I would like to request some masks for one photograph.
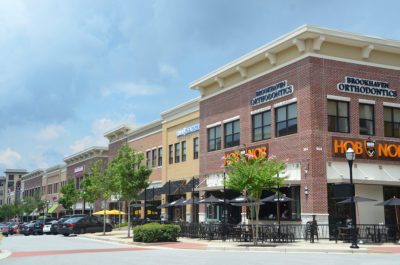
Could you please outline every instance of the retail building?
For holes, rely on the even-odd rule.
[[[206,178],[204,190],[209,193],[220,191],[224,174],[221,157],[243,150],[252,152],[259,148],[283,161],[288,160],[287,170],[283,174],[286,185],[281,191],[296,201],[282,205],[290,212],[288,221],[305,223],[315,215],[319,223],[335,222],[343,218],[334,198],[346,195],[346,186],[338,184],[349,183],[349,168],[344,152],[351,146],[357,153],[353,168],[353,176],[357,195],[382,201],[400,193],[400,75],[400,41],[391,40],[308,25],[305,25],[247,54],[191,83],[189,87],[200,92],[200,175]],[[371,203],[359,203],[359,211],[361,223],[391,222],[391,217],[384,213],[384,208],[375,206]],[[261,217],[265,223],[276,221],[274,205],[262,206]]]

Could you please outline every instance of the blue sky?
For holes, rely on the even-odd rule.
[[[114,1],[52,0],[44,1],[0,0],[0,176],[7,167],[31,170],[50,167],[62,163],[65,156],[73,154],[93,145],[108,145],[103,133],[125,122],[139,126],[159,118],[161,112],[198,96],[198,92],[189,89],[188,84],[221,66],[305,24],[311,24],[342,30],[400,40],[399,14],[400,3],[396,1],[308,1],[302,0],[290,1],[214,0]]]

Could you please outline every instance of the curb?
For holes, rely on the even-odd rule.
[[[0,260],[3,259],[4,259],[11,255],[12,253],[11,251],[7,250],[1,250],[0,253]]]

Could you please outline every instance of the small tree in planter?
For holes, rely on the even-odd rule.
[[[60,188],[60,192],[62,195],[62,197],[58,199],[58,203],[60,203],[63,207],[65,209],[68,211],[72,212],[72,207],[74,203],[76,203],[79,197],[79,193],[77,189],[76,190],[74,182],[71,178],[69,181],[68,179],[68,183]]]
[[[245,192],[247,196],[253,197],[255,201],[256,229],[252,229],[253,233],[253,242],[256,246],[258,242],[259,219],[260,201],[263,190],[271,190],[277,192],[275,187],[282,186],[283,178],[277,176],[286,168],[286,163],[282,162],[278,162],[276,157],[274,156],[267,157],[265,153],[261,154],[257,157],[251,154],[245,154],[239,154],[227,157],[228,158],[223,157],[224,162],[224,166],[227,170],[229,178],[225,181],[225,185],[229,188],[234,189],[241,192]]]

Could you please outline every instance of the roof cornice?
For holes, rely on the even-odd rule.
[[[188,101],[175,107],[161,113],[161,117],[163,118],[163,123],[171,121],[179,118],[199,110],[200,106],[199,104],[200,100],[200,96],[196,98]]]
[[[229,76],[239,71],[242,78],[246,78],[247,73],[246,68],[267,58],[272,66],[276,65],[276,54],[293,46],[296,46],[299,52],[299,57],[305,50],[305,40],[313,40],[312,49],[318,52],[324,42],[336,43],[354,47],[360,48],[360,58],[367,59],[371,51],[381,51],[396,54],[400,54],[400,41],[343,31],[306,24],[272,41],[261,47],[256,49],[245,55],[190,83],[190,88],[197,90],[203,95],[204,89],[216,82],[220,88],[224,89],[224,78]]]
[[[118,141],[122,139],[126,138],[126,137],[130,131],[132,131],[135,127],[134,125],[124,124],[123,124],[119,126],[105,133],[104,132],[104,137],[106,137],[109,141],[111,143]]]
[[[72,155],[64,158],[64,162],[68,165],[76,164],[76,163],[88,160],[92,158],[99,157],[108,157],[108,147],[104,147],[94,146]]]
[[[33,171],[26,174],[22,176],[22,180],[26,180],[42,176],[45,174],[45,169],[37,169]]]

